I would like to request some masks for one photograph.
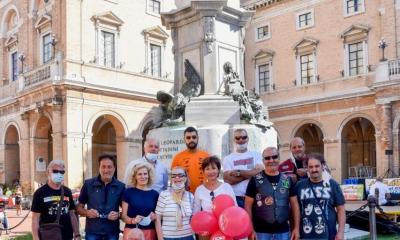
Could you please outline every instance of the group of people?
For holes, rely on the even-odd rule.
[[[162,162],[158,160],[159,142],[152,138],[145,140],[143,157],[128,164],[123,182],[114,177],[116,161],[113,155],[100,155],[99,160],[99,175],[85,181],[81,190],[77,207],[73,202],[71,190],[62,185],[65,173],[64,161],[52,160],[47,167],[48,182],[34,193],[32,208],[32,231],[34,240],[40,240],[40,225],[56,221],[57,210],[61,207],[60,222],[62,226],[63,239],[81,239],[78,222],[75,211],[81,216],[86,217],[85,240],[114,240],[119,238],[121,219],[124,223],[123,240],[153,240],[157,239],[176,240],[193,240],[195,237],[190,225],[191,217],[199,211],[212,211],[212,202],[218,195],[225,194],[231,196],[237,206],[244,208],[252,219],[254,231],[248,238],[253,239],[344,239],[345,212],[344,205],[345,201],[338,183],[330,178],[324,158],[319,155],[305,155],[305,144],[301,138],[295,138],[290,142],[291,158],[281,163],[278,150],[274,147],[267,147],[262,154],[248,149],[249,136],[245,129],[234,129],[233,138],[235,150],[221,161],[218,157],[212,156],[205,151],[198,149],[199,136],[195,127],[187,127],[184,132],[184,139],[187,149],[177,154],[173,159],[170,172]],[[219,180],[222,175],[224,181]]]

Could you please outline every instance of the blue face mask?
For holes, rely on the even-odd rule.
[[[63,182],[64,178],[64,174],[58,173],[52,173],[51,176],[51,181],[52,181],[57,184],[59,184]]]

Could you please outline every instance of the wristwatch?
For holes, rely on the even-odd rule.
[[[241,171],[240,170],[236,170],[236,175],[237,177],[241,176]]]

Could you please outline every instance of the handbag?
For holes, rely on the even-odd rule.
[[[61,186],[61,197],[59,203],[58,201],[57,214],[56,221],[52,223],[41,224],[39,228],[39,231],[40,239],[45,240],[43,239],[49,240],[47,239],[56,240],[61,240],[63,239],[62,234],[62,230],[61,232],[62,225],[59,224],[61,212],[64,196],[64,188],[65,187]]]

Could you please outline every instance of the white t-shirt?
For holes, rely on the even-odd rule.
[[[262,156],[260,153],[253,151],[246,151],[248,152],[241,153],[235,152],[230,154],[224,158],[223,163],[223,171],[238,170],[250,170],[254,169],[257,164],[259,164],[263,165]],[[236,184],[232,185],[233,190],[236,196],[245,196],[246,190],[249,180],[249,179],[243,181]]]
[[[385,197],[386,193],[390,193],[387,185],[381,182],[377,181],[370,187],[369,194],[370,195],[375,195],[375,189],[378,188],[379,190],[378,204],[381,205],[383,205],[387,203],[387,201]]]
[[[190,236],[193,234],[190,224],[190,219],[192,215],[192,207],[194,199],[193,194],[187,191],[184,194],[182,201],[182,206],[181,210],[184,216],[182,218],[183,227],[180,229],[177,228],[176,220],[177,210],[178,205],[172,198],[170,190],[166,190],[161,192],[158,199],[157,206],[155,212],[158,215],[162,216],[162,231],[165,238],[178,238]]]
[[[193,214],[194,214],[200,211],[205,211],[212,212],[212,199],[211,201],[212,196],[209,194],[213,191],[208,190],[204,185],[200,185],[196,190],[194,196],[194,203]],[[226,194],[231,196],[235,203],[235,205],[237,205],[235,195],[230,185],[226,183],[222,183],[219,187],[214,190],[214,197],[215,197],[222,194]]]

